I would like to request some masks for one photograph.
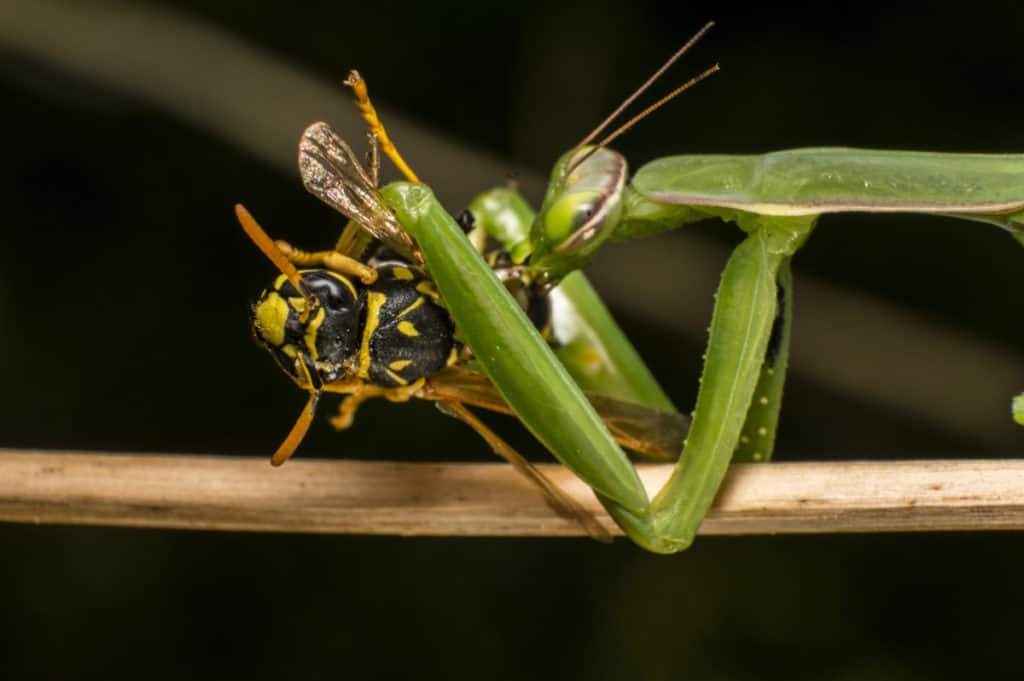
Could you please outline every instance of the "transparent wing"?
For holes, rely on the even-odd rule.
[[[673,412],[665,412],[598,394],[587,392],[586,396],[593,405],[618,443],[627,449],[651,459],[671,461],[678,459],[689,427],[689,419],[685,415]],[[452,367],[430,377],[427,381],[421,396],[425,399],[455,401],[501,413],[512,414],[510,409],[487,377],[482,373],[459,367]]]
[[[327,123],[318,122],[309,126],[303,133],[300,140],[298,162],[303,183],[307,190],[322,201],[358,224],[376,239],[383,242],[400,256],[415,263],[422,263],[422,257],[411,237],[406,233],[397,219],[382,200],[375,185],[362,166],[354,152]]]

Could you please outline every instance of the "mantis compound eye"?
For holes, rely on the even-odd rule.
[[[603,222],[606,212],[601,211],[603,195],[595,191],[571,192],[557,200],[547,212],[544,225],[547,241],[553,245],[555,250],[571,248],[592,239]]]
[[[544,273],[543,279],[554,284],[570,271],[585,266],[599,246],[614,230],[621,215],[627,170],[627,164],[620,154],[605,148],[582,147],[563,156],[556,165],[552,175],[552,185],[531,231],[531,240],[534,246],[533,264]]]

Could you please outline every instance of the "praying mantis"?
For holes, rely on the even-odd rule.
[[[423,268],[437,289],[436,302],[449,312],[459,337],[504,403],[552,454],[590,486],[611,517],[632,541],[651,552],[671,554],[688,548],[732,461],[765,461],[771,458],[787,364],[792,300],[791,258],[807,240],[822,214],[904,212],[946,215],[1000,226],[1024,246],[1024,155],[949,154],[834,148],[798,149],[751,156],[699,155],[667,157],[644,165],[629,180],[626,159],[606,146],[618,132],[593,142],[605,125],[557,161],[542,205],[536,215],[519,193],[507,188],[484,192],[469,205],[473,230],[469,236],[405,163],[376,115],[361,78],[354,71],[348,80],[376,143],[408,179],[376,189],[375,164],[369,200],[339,167],[340,153],[312,160],[300,152],[300,167],[308,190],[361,225],[347,229],[335,251],[319,254],[274,252],[268,238],[246,229],[293,285],[279,321],[303,324],[320,314],[318,298],[306,286],[295,264],[323,265],[337,253],[360,252],[350,244],[372,234]],[[746,234],[727,262],[716,297],[698,398],[680,456],[665,487],[651,498],[584,390],[666,412],[675,410],[580,272],[606,242],[654,234],[711,218],[733,223]],[[278,361],[297,384],[311,394],[307,407],[275,458],[287,458],[306,430],[321,390],[350,393],[349,404],[378,394],[396,400],[425,396],[433,389],[430,377],[398,387],[366,390],[366,375],[357,387],[333,372],[320,381],[315,347],[311,358],[299,352]],[[507,285],[510,278],[521,288],[552,297],[555,348],[539,332]],[[509,260],[502,280],[482,255],[482,238],[497,240]],[[365,202],[380,202],[395,221],[382,230],[366,223]],[[448,413],[470,422],[451,399],[434,396]],[[649,84],[712,25],[707,25],[653,76]],[[1014,418],[1024,422],[1024,394],[1014,401]],[[304,135],[321,135],[336,147],[328,127]],[[680,91],[716,70],[716,66],[687,83]]]

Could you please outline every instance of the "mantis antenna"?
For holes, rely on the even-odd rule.
[[[686,90],[720,70],[720,66],[716,64],[691,79],[646,108],[601,140],[595,147],[597,148],[605,146],[613,140],[627,131],[637,123],[650,114]]]
[[[628,97],[584,139],[576,145],[576,149],[588,144],[606,128],[630,105],[654,83],[669,68],[714,26],[715,21],[709,21],[692,37],[669,58],[665,63]]]
[[[714,22],[710,21],[681,47],[650,77],[628,97],[583,140],[575,146],[574,150],[588,144],[611,124],[618,116],[644,92],[671,66],[699,40],[709,30],[714,26]],[[594,153],[597,149],[605,146],[619,136],[627,131],[644,118],[686,90],[720,70],[720,65],[716,64],[680,86],[648,107],[611,133],[580,158],[574,162],[566,174],[570,173]]]

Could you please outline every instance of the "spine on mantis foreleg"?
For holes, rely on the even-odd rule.
[[[463,338],[474,353],[475,358],[521,421],[555,456],[595,490],[606,504],[643,517],[650,503],[634,469],[588,401],[501,282],[426,186],[397,182],[382,189],[382,195],[423,252],[427,266]]]
[[[779,267],[777,282],[777,307],[763,363],[750,407],[740,435],[739,443],[733,456],[733,462],[764,462],[770,460],[773,451],[788,363],[793,301],[791,259],[787,257]]]

